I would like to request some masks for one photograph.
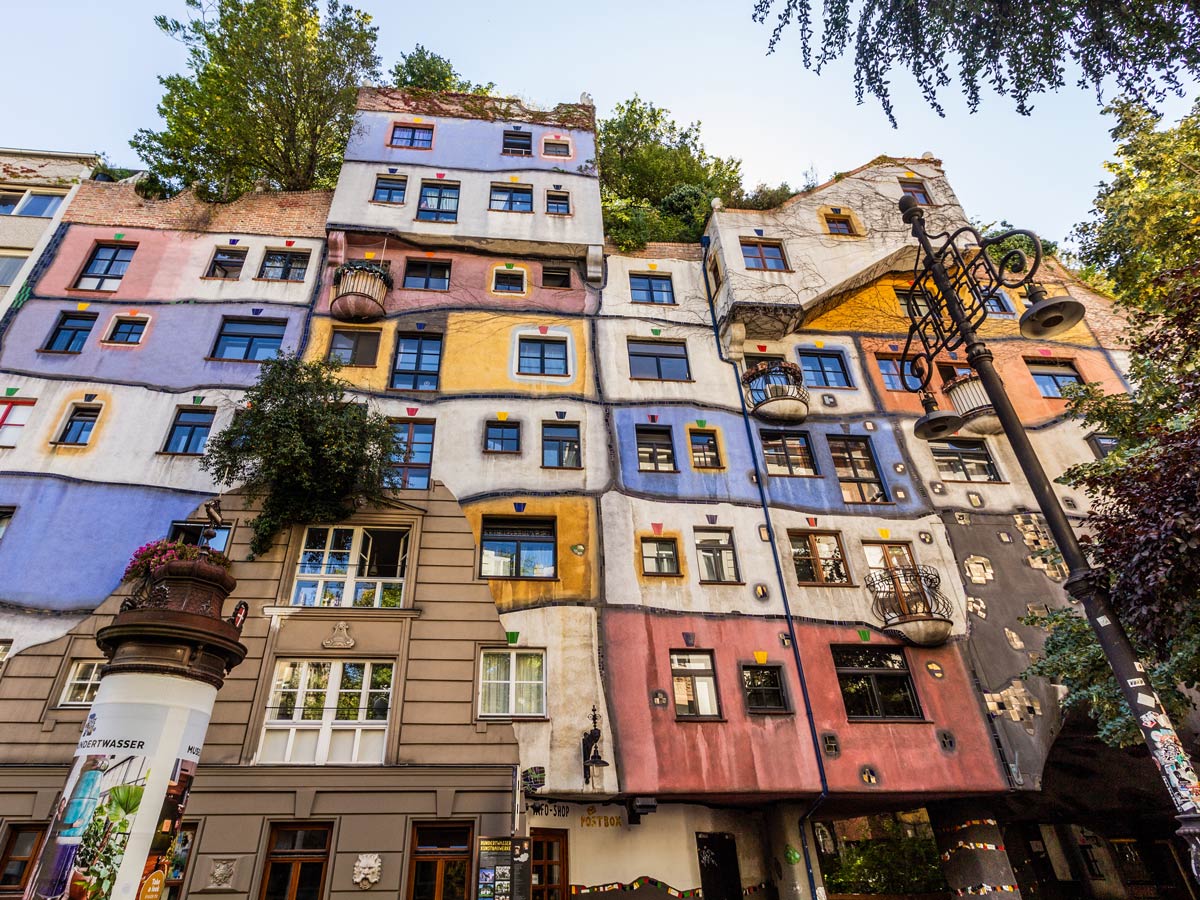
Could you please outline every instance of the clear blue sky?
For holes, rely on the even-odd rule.
[[[571,6],[521,0],[414,3],[397,0],[357,0],[379,27],[379,48],[386,69],[417,41],[450,58],[464,75],[542,104],[574,100],[585,90],[593,95],[601,115],[635,92],[671,110],[678,121],[702,120],[705,144],[712,153],[742,157],[747,183],[788,181],[798,186],[810,164],[824,178],[884,154],[918,156],[927,149],[940,157],[969,215],[988,223],[1003,218],[1058,239],[1086,216],[1113,145],[1093,95],[1072,86],[1041,100],[1031,118],[1016,115],[1008,99],[986,94],[980,112],[969,116],[956,88],[945,92],[946,120],[931,113],[900,72],[894,78],[899,129],[891,128],[875,100],[855,106],[850,66],[842,64],[817,77],[802,67],[796,33],[772,56],[764,54],[770,28],[751,22],[752,0],[615,0]],[[104,151],[116,165],[139,164],[127,141],[138,127],[157,126],[158,75],[183,70],[183,47],[156,31],[154,14],[183,15],[183,0],[42,0],[35,15],[5,15],[5,52],[0,55],[0,146]],[[1170,118],[1183,114],[1188,101],[1174,100],[1165,107]]]

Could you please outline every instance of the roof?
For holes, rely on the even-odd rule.
[[[626,257],[655,259],[664,258],[699,261],[703,259],[703,249],[699,243],[662,242],[652,242],[646,244],[643,248],[631,250],[622,250],[611,244],[605,244],[605,253],[609,255]]]
[[[781,209],[791,205],[806,197],[823,190],[847,178],[858,174],[868,169],[887,164],[912,166],[921,165],[931,165],[940,168],[943,160],[932,156],[916,158],[908,157],[893,157],[885,154],[876,157],[868,162],[846,172],[840,172],[824,182],[809,189],[798,192],[775,208]],[[765,210],[742,209],[731,207],[720,211],[725,212],[764,212]]]
[[[50,158],[76,159],[96,163],[100,161],[100,154],[92,152],[78,152],[50,150],[41,150],[22,148],[14,148],[0,147],[0,156],[28,156]]]
[[[595,107],[590,103],[561,103],[548,110],[537,109],[516,98],[491,97],[472,94],[424,91],[411,89],[363,87],[358,91],[357,106],[359,110],[508,122],[523,122],[590,131],[595,131]]]
[[[148,200],[138,194],[133,183],[83,182],[65,213],[64,221],[80,224],[103,225],[217,233],[244,233],[319,238],[325,237],[325,227],[333,191],[282,192],[251,192],[229,203],[206,203],[189,190],[167,200]]]

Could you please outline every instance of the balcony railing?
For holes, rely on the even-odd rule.
[[[742,378],[753,414],[764,419],[789,422],[803,422],[809,411],[809,393],[804,386],[802,370],[794,364],[783,362],[761,364],[747,371]]]
[[[974,434],[1000,434],[1002,428],[989,399],[977,374],[972,372],[952,379],[944,383],[942,389],[952,404],[956,413],[964,419],[963,429]]]
[[[939,591],[941,576],[934,568],[921,565],[877,571],[866,578],[866,586],[874,598],[873,611],[886,630],[898,632],[911,643],[923,646],[935,646],[945,642],[952,627],[953,608],[950,601]]]
[[[382,267],[373,265],[367,266],[344,264],[335,273],[330,311],[334,318],[345,321],[371,321],[382,317],[386,314],[385,301],[391,279]]]

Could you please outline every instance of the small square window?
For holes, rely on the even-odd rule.
[[[502,154],[507,155],[528,156],[532,155],[532,134],[527,131],[507,130],[503,133]]]
[[[217,248],[214,253],[205,277],[226,280],[239,280],[247,258],[247,250],[243,249]]]
[[[100,684],[101,670],[106,664],[102,661],[73,661],[58,705],[63,706],[87,707],[91,705],[95,698]]]
[[[1006,294],[999,287],[984,294],[980,297],[982,305],[989,313],[997,315],[1013,315],[1013,308]]]
[[[556,572],[556,524],[554,519],[503,518],[485,517],[482,524],[481,547],[481,578],[554,579]]]
[[[922,290],[914,289],[893,288],[900,308],[901,314],[917,320],[930,312],[930,300]]]
[[[845,216],[825,215],[825,221],[829,234],[834,235],[853,235],[855,232],[850,218]]]
[[[441,261],[415,260],[409,259],[406,265],[403,287],[407,289],[444,291],[449,289],[451,266],[451,262]]]
[[[94,250],[83,272],[74,287],[79,290],[89,290],[113,292],[118,289],[135,253],[135,247],[120,245],[99,245]]]
[[[1069,384],[1082,384],[1082,379],[1072,363],[1064,361],[1027,361],[1028,368],[1042,396],[1047,398],[1062,399],[1062,389]]]
[[[709,430],[690,430],[689,437],[693,468],[702,469],[721,468],[722,464],[716,432]]]
[[[578,424],[552,423],[543,423],[542,466],[548,468],[581,468],[580,432]]]
[[[548,191],[546,195],[547,201],[546,213],[553,215],[571,215],[570,194],[564,191]]]
[[[900,180],[900,186],[903,194],[914,198],[919,205],[930,205],[929,195],[922,181],[915,180]]]
[[[46,351],[65,353],[80,353],[97,318],[95,314],[65,313],[60,313],[58,321],[46,344],[42,349]]]
[[[414,149],[430,149],[432,146],[434,130],[432,126],[424,126],[404,124],[398,124],[393,126],[390,144],[394,147],[398,147]]]
[[[520,453],[520,424],[515,422],[489,421],[485,427],[484,453]]]
[[[786,271],[788,267],[783,252],[782,244],[774,242],[743,240],[740,245],[746,269],[757,270]]]
[[[106,341],[111,343],[134,344],[139,344],[144,333],[147,320],[143,318],[128,318],[118,317],[115,321]]]
[[[456,222],[460,196],[460,185],[438,181],[422,182],[416,219],[420,221],[443,222],[452,223]]]
[[[497,293],[512,293],[521,294],[525,293],[525,273],[520,270],[509,271],[501,270],[495,270],[493,281],[493,291]]]
[[[0,254],[0,287],[12,286],[27,258],[26,256],[17,256],[4,254]]]
[[[720,529],[695,529],[694,533],[699,564],[700,582],[727,583],[737,583],[741,580],[731,531]]]
[[[788,708],[781,667],[769,665],[743,665],[741,669],[742,681],[748,710],[755,712],[787,712]]]
[[[542,288],[566,289],[571,287],[571,270],[567,267],[560,267],[544,266],[542,270]]]
[[[306,251],[302,252],[282,251],[269,251],[265,254],[258,278],[267,280],[301,282],[305,280],[310,254]]]
[[[712,651],[671,651],[670,660],[676,718],[719,718],[721,714]]]
[[[344,366],[375,366],[381,334],[378,330],[353,330],[335,329],[332,334],[329,351],[328,359],[340,361]]]
[[[191,545],[200,545],[203,538],[203,532],[209,527],[208,523],[185,521],[178,521],[172,523],[168,536],[169,540]],[[208,542],[208,546],[215,551],[225,553],[227,548],[230,535],[232,530],[232,526],[214,526],[213,530],[217,533]]]
[[[526,212],[533,212],[533,192],[531,187],[493,184],[491,189],[489,210],[497,211]]]
[[[676,468],[671,427],[637,425],[635,431],[639,471],[662,472],[677,472]]]
[[[187,455],[199,455],[204,452],[205,446],[214,421],[215,413],[211,410],[188,408],[181,408],[177,412],[164,447],[164,453]]]
[[[100,407],[90,406],[74,406],[56,443],[81,446],[89,444],[90,436],[97,421],[100,411]]]
[[[258,361],[274,357],[280,352],[287,325],[286,321],[255,319],[224,319],[211,358],[229,360]]]
[[[407,179],[403,177],[377,176],[372,198],[373,202],[393,204],[403,204],[405,200]]]
[[[518,374],[525,374],[555,376],[568,376],[567,341],[529,338],[520,338],[518,344]]]
[[[677,543],[675,539],[667,538],[641,538],[642,573],[646,575],[676,575],[680,574]]]
[[[543,143],[543,155],[555,157],[568,157],[572,154],[569,142],[564,140],[552,139],[546,138]]]
[[[483,651],[481,660],[480,703],[479,711],[481,716],[523,717],[528,716],[542,717],[546,714],[545,695],[546,691],[544,655],[542,651],[496,649]]]
[[[675,305],[671,275],[654,275],[630,274],[630,289],[632,302],[653,304],[670,305]]]

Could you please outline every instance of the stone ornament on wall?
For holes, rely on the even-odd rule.
[[[349,626],[347,622],[343,621],[338,621],[333,627],[330,637],[322,641],[322,646],[326,649],[350,649],[354,647],[356,643],[355,639],[349,634]]]
[[[985,584],[994,580],[995,572],[990,560],[983,556],[971,555],[964,560],[964,571],[969,581],[974,584]]]
[[[1025,559],[1033,569],[1041,571],[1048,578],[1056,582],[1064,580],[1069,574],[1069,569],[1063,561],[1062,556],[1049,533],[1043,525],[1040,517],[1030,514],[1016,514],[1013,518],[1026,546],[1032,551]]]
[[[212,860],[209,878],[209,883],[205,888],[214,889],[232,889],[237,862],[236,858],[216,858]]]
[[[1027,689],[1020,679],[1014,679],[1010,685],[998,693],[985,693],[984,698],[990,715],[994,717],[1004,716],[1015,722],[1020,722],[1028,733],[1035,734],[1034,718],[1042,715],[1040,703]]]
[[[981,619],[987,619],[988,609],[986,601],[981,598],[968,595],[966,605],[967,611]]]
[[[380,853],[360,853],[355,861],[354,866],[352,880],[359,888],[365,890],[370,888],[380,881],[382,870],[382,859]]]
[[[1008,642],[1014,650],[1023,650],[1025,647],[1023,640],[1016,632],[1009,628],[1005,627],[1004,631]]]

